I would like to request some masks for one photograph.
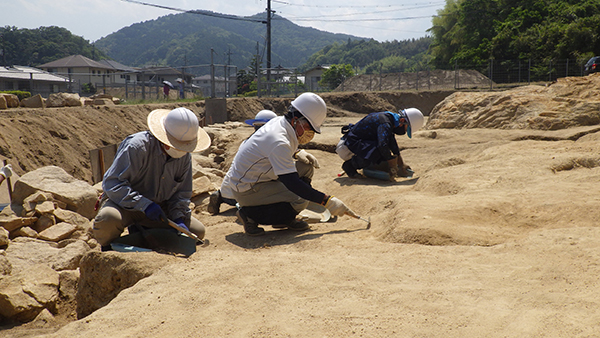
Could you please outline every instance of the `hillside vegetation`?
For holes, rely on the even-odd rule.
[[[395,72],[414,71],[426,65],[427,59],[427,52],[431,42],[431,37],[425,37],[418,39],[413,39],[409,40],[380,42],[373,40],[349,40],[345,43],[335,43],[326,47],[312,55],[304,65],[299,68],[301,71],[309,69],[318,65],[335,64],[349,64],[362,73],[388,73]]]
[[[4,59],[7,66],[15,65],[28,66],[35,66],[56,60],[67,56],[79,54],[95,60],[99,60],[109,58],[102,52],[97,50],[88,41],[81,37],[74,35],[68,30],[64,28],[54,26],[46,27],[41,27],[34,29],[20,29],[16,27],[7,26],[0,29],[0,34],[3,44],[1,47],[4,51]]]
[[[433,43],[431,48],[432,64],[437,67],[446,67],[455,63],[485,63],[489,59],[533,59],[537,60],[570,59],[586,60],[600,52],[600,0],[535,0],[527,1],[505,0],[447,0],[447,4],[432,21],[433,26],[430,30],[433,37]]]
[[[266,25],[258,21],[266,20],[264,12],[247,18],[254,21],[243,21],[186,13],[163,16],[157,19],[134,24],[109,35],[97,41],[96,46],[121,63],[133,66],[156,65],[181,66],[188,65],[205,65],[211,63],[211,47],[214,51],[213,59],[216,64],[231,64],[243,68],[248,66],[257,53],[257,41],[262,61],[262,66],[266,67],[265,45]],[[295,67],[304,62],[314,53],[326,46],[334,43],[359,38],[351,35],[330,33],[311,28],[299,26],[276,15],[272,21],[272,66]]]

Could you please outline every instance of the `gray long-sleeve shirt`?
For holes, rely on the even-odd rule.
[[[125,209],[144,212],[147,206],[154,202],[166,208],[168,217],[173,220],[183,217],[187,219],[192,215],[189,205],[192,194],[192,180],[191,157],[189,153],[180,158],[171,158],[162,151],[160,142],[148,130],[128,136],[120,145],[115,156],[113,163],[105,173],[103,179],[103,190],[109,199]]]

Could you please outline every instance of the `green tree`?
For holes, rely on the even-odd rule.
[[[336,65],[334,64],[328,69],[323,72],[319,85],[322,87],[328,88],[332,90],[336,88],[347,78],[354,76],[354,72],[352,66],[349,64],[342,64]]]
[[[19,29],[15,27],[6,26],[0,29],[0,46],[5,54],[1,60],[6,60],[6,66],[16,65],[29,66],[35,66],[62,58],[67,56],[79,54],[95,60],[108,59],[105,54],[97,50],[86,40],[81,37],[72,34],[64,28],[53,26],[34,29]]]
[[[433,26],[429,30],[433,38],[430,50],[433,65],[439,68],[452,67],[454,63],[468,63],[472,65],[482,65],[487,63],[489,59],[523,59],[546,60],[574,58],[579,59],[588,55],[600,55],[600,0],[533,0],[529,1],[507,0],[446,0],[446,5],[432,21]]]

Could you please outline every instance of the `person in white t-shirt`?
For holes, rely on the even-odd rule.
[[[349,215],[359,217],[340,200],[333,196],[325,194],[311,187],[310,180],[302,180],[303,173],[298,172],[294,159],[299,144],[305,144],[311,141],[315,133],[320,133],[320,128],[326,116],[326,105],[322,98],[313,93],[304,93],[291,102],[287,115],[273,118],[257,131],[241,145],[226,176],[230,183],[234,197],[240,206],[238,213],[246,234],[255,236],[264,234],[264,229],[257,225],[261,224],[301,231],[309,228],[308,223],[295,219],[299,212],[305,209],[309,201],[324,205],[335,216]]]
[[[212,215],[216,215],[220,213],[220,204],[225,203],[231,206],[236,206],[237,202],[234,197],[230,183],[230,179],[226,176],[223,181],[219,190],[215,191],[210,195],[209,202],[207,206],[207,211]],[[296,152],[294,156],[296,160],[296,167],[301,179],[310,184],[315,167],[315,169],[320,167],[318,161],[315,156],[302,149]],[[261,110],[255,115],[254,119],[249,119],[244,122],[251,126],[253,126],[256,131],[266,124],[270,119],[277,117],[276,113],[270,110]]]

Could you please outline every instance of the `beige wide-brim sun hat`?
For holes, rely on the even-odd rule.
[[[148,126],[152,135],[156,137],[160,142],[178,150],[188,152],[199,152],[205,150],[210,146],[211,140],[208,134],[200,127],[198,127],[196,138],[190,136],[188,140],[181,141],[168,133],[165,128],[164,121],[167,115],[172,110],[164,109],[155,109],[148,115],[147,122]]]

